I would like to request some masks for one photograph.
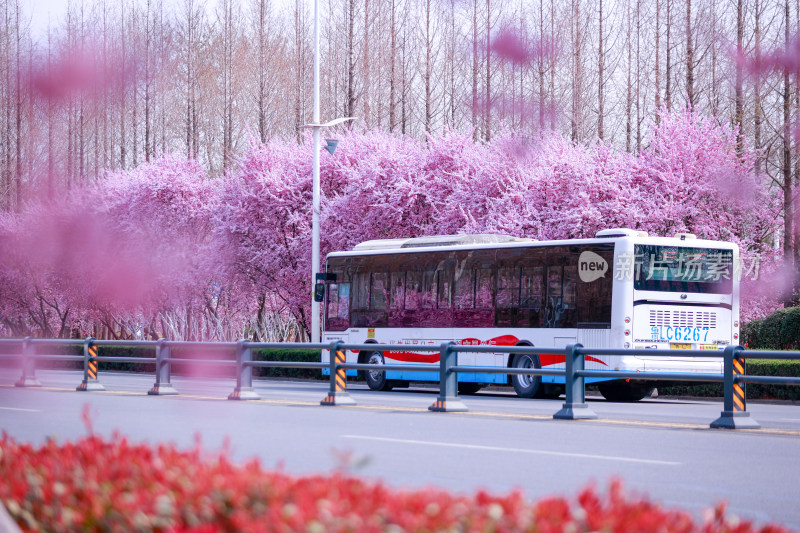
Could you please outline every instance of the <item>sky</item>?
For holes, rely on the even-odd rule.
[[[41,39],[45,38],[47,33],[48,21],[50,21],[53,26],[57,26],[59,22],[65,18],[67,7],[71,2],[74,5],[79,5],[82,0],[20,0],[20,4],[27,19],[30,20],[32,33],[35,39]],[[217,3],[217,0],[205,0],[206,6],[209,12],[212,12]],[[164,6],[179,6],[182,0],[164,0]],[[93,0],[84,0],[87,5],[91,5]]]
[[[33,35],[38,37],[46,35],[48,20],[51,20],[54,25],[65,16],[67,1],[63,0],[22,0],[21,4],[23,11],[30,20]]]

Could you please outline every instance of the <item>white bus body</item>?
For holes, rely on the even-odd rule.
[[[502,236],[449,236],[371,241],[356,246],[352,251],[330,253],[327,260],[328,281],[322,342],[376,343],[375,352],[347,352],[347,362],[385,363],[388,371],[364,373],[371,388],[385,389],[415,381],[438,381],[439,353],[414,351],[414,346],[444,343],[547,347],[560,348],[575,342],[588,347],[630,349],[708,349],[715,355],[708,358],[613,356],[586,357],[586,369],[678,372],[720,374],[723,366],[718,351],[739,340],[739,286],[734,265],[739,265],[738,247],[732,243],[697,239],[690,235],[657,238],[628,228],[599,231],[596,238],[539,242]],[[564,368],[564,355],[516,356],[503,353],[459,353],[459,365]],[[510,379],[519,395],[528,396],[559,392],[553,385],[564,384],[564,378],[517,376]],[[648,389],[643,384],[614,382],[601,384],[601,392],[609,398],[634,400],[643,397]],[[507,384],[508,374],[459,374],[459,385],[466,393],[486,384]],[[435,372],[410,372],[390,367],[401,363],[430,364]],[[379,344],[403,344],[409,347],[405,352],[380,352]],[[323,363],[329,359],[328,351],[322,351]]]

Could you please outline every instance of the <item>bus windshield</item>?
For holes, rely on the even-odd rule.
[[[634,289],[639,290],[690,293],[731,294],[732,290],[733,264],[733,250],[647,245],[636,245],[634,251],[635,258]]]

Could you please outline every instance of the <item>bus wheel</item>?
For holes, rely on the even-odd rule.
[[[598,388],[603,397],[610,402],[625,402],[627,403],[640,401],[651,393],[654,387],[644,383],[635,383],[620,381],[599,382]]]
[[[386,374],[384,371],[376,370],[368,370],[365,374],[365,379],[368,385],[371,390],[386,391],[390,391],[392,388],[392,383],[386,378]],[[369,364],[384,365],[385,363],[382,353],[378,352],[370,352],[366,358],[366,363]]]
[[[523,398],[532,398],[537,395],[542,387],[541,380],[541,376],[522,374],[516,374],[512,376],[512,383],[517,395]],[[515,354],[513,360],[512,367],[520,369],[541,368],[538,356],[527,354]]]

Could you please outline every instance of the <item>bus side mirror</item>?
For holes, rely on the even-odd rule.
[[[325,287],[325,283],[316,283],[314,287],[314,302],[324,302]]]

